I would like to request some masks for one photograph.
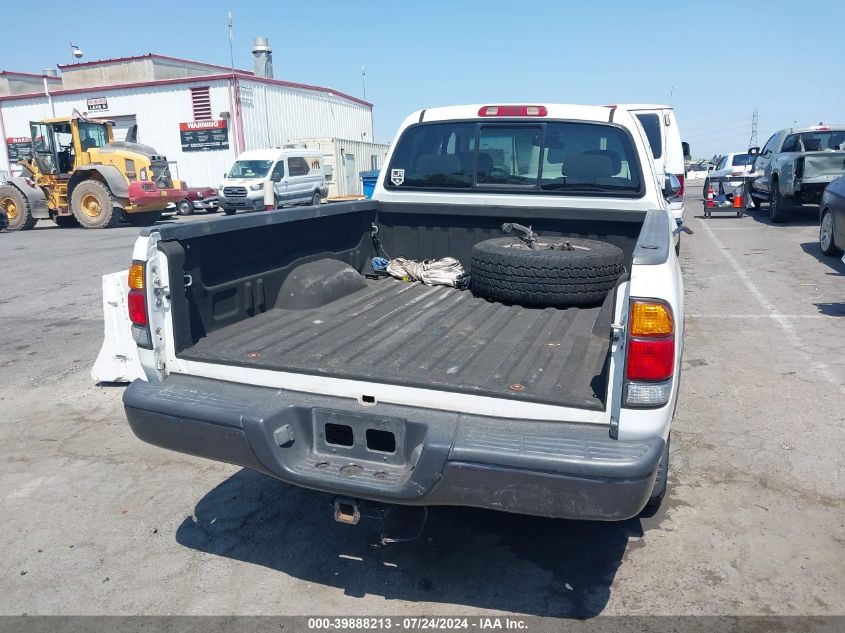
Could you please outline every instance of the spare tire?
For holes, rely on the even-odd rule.
[[[608,243],[580,238],[552,238],[538,237],[533,249],[519,237],[502,237],[479,242],[473,248],[471,266],[471,286],[474,293],[482,297],[502,302],[533,306],[552,306],[557,307],[599,305],[624,271],[623,254],[621,249]]]

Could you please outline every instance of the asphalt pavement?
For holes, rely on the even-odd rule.
[[[43,220],[33,232],[0,234],[0,571],[0,614],[462,614],[509,613],[563,617],[626,614],[845,614],[843,453],[845,449],[845,263],[819,253],[816,211],[808,208],[790,225],[771,225],[764,209],[740,219],[731,211],[704,221],[698,198],[688,200],[686,218],[695,235],[683,237],[681,255],[686,291],[686,340],[681,393],[672,435],[668,497],[657,514],[617,523],[567,522],[461,508],[431,508],[426,523],[421,509],[396,509],[384,520],[366,517],[356,528],[334,523],[328,495],[294,488],[250,471],[162,450],[135,439],[121,408],[122,386],[94,386],[88,375],[102,340],[101,275],[127,267],[137,229],[125,226],[109,230],[60,229]],[[379,545],[380,535],[408,538],[423,533],[411,541]],[[199,215],[170,221],[203,221]]]

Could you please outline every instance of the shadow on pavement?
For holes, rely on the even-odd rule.
[[[803,251],[829,267],[836,273],[841,275],[845,275],[845,262],[844,264],[840,256],[826,256],[822,254],[818,242],[814,241],[815,242],[805,242],[800,245]]]
[[[777,228],[788,229],[789,227],[802,226],[819,226],[819,211],[818,206],[805,206],[793,208],[792,215],[790,221],[783,223],[775,223],[770,220],[768,206],[758,209],[747,209],[746,214],[758,222]]]
[[[343,589],[347,596],[377,595],[389,600],[424,601],[547,616],[587,618],[600,614],[609,600],[611,584],[624,556],[629,539],[643,536],[643,527],[639,518],[617,523],[562,521],[465,508],[429,508],[428,518],[420,537],[408,542],[380,545],[382,529],[387,537],[410,537],[419,532],[425,512],[422,508],[393,507],[385,520],[369,516],[353,527],[334,522],[330,495],[296,488],[244,468],[216,487],[197,503],[194,517],[187,517],[177,530],[176,539],[182,545],[200,551],[266,567],[305,581]]]

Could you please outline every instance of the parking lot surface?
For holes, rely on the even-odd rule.
[[[60,229],[43,220],[33,232],[0,234],[0,552],[0,614],[476,614],[488,612],[581,617],[602,614],[845,614],[843,451],[845,440],[845,264],[819,254],[816,210],[808,209],[789,225],[770,225],[763,209],[743,218],[724,212],[704,221],[699,200],[688,200],[686,218],[695,235],[683,237],[681,257],[686,289],[686,342],[681,393],[672,435],[669,494],[658,513],[618,523],[566,522],[460,508],[432,508],[419,539],[380,546],[378,536],[413,537],[422,524],[422,509],[397,509],[383,521],[367,518],[354,528],[333,522],[329,496],[295,488],[247,470],[173,453],[139,442],[131,433],[121,407],[122,386],[94,386],[88,375],[102,340],[101,275],[127,267],[137,229],[126,226],[104,231]],[[198,216],[170,221],[204,221]]]

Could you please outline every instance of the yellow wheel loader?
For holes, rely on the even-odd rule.
[[[32,153],[20,162],[25,171],[22,176],[9,178],[0,188],[0,205],[8,217],[8,230],[28,230],[40,219],[51,219],[60,226],[78,224],[86,228],[104,228],[114,226],[123,218],[133,225],[147,225],[156,222],[170,202],[176,203],[185,197],[184,185],[171,177],[167,160],[152,148],[135,142],[133,131],[126,141],[114,141],[111,121],[90,119],[75,113],[72,117],[55,118],[31,123]]]

